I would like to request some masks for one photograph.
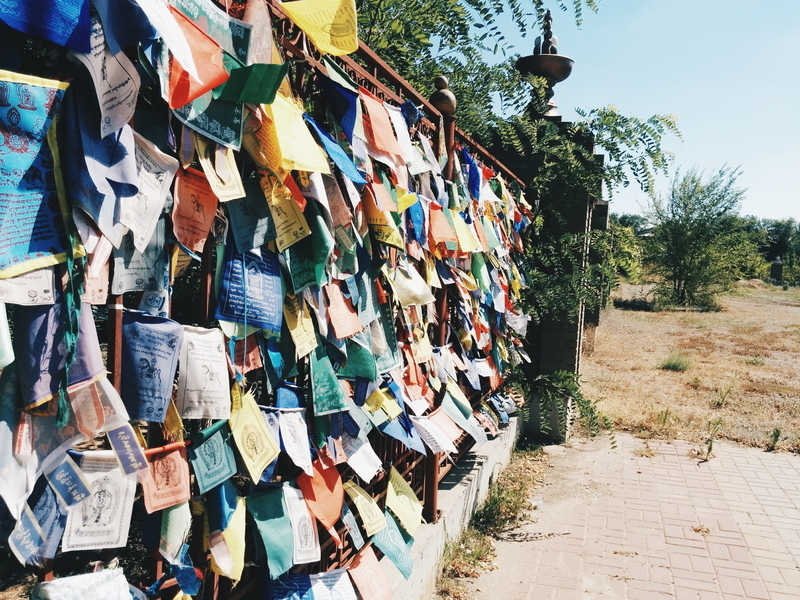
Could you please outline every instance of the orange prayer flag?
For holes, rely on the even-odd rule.
[[[348,568],[348,572],[359,592],[360,597],[372,600],[392,600],[392,591],[385,573],[379,562],[370,542],[359,553]]]
[[[192,168],[179,169],[176,179],[175,188],[175,199],[172,212],[173,228],[176,237],[181,244],[195,252],[201,252],[216,215],[218,199],[211,188],[204,173]]]
[[[381,101],[364,88],[359,88],[359,96],[366,110],[363,114],[364,129],[368,138],[368,142],[380,151],[399,157],[403,157],[403,152],[395,135],[389,114]]]
[[[335,529],[335,525],[341,516],[342,506],[344,502],[344,491],[342,481],[338,469],[334,466],[326,468],[319,459],[312,463],[313,472],[311,476],[301,473],[297,478],[297,483],[302,492],[308,508],[337,542],[341,546],[341,542]]]
[[[345,298],[337,282],[334,281],[324,287],[328,300],[328,317],[335,334],[337,338],[341,339],[349,337],[356,334],[364,328],[359,319],[357,314],[352,306],[352,302]]]
[[[229,77],[222,60],[222,49],[213,39],[200,29],[188,18],[176,8],[170,5],[169,7],[186,40],[191,48],[200,80],[196,79],[190,75],[176,59],[173,55],[170,62],[169,87],[168,101],[170,108],[176,109],[185,105],[225,82]]]
[[[440,244],[444,245],[448,243],[454,245],[458,245],[458,239],[456,233],[450,224],[443,212],[443,207],[431,202],[429,214],[430,223],[429,228],[429,236],[434,246]]]
[[[289,172],[283,180],[284,185],[289,189],[295,201],[298,205],[301,211],[304,211],[306,206],[307,202],[294,179]]]
[[[398,212],[398,207],[386,186],[382,183],[378,182],[371,183],[373,184],[368,184],[365,188],[370,186],[375,198],[377,206],[383,211]]]

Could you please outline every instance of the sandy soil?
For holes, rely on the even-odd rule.
[[[755,446],[765,446],[776,428],[780,429],[778,448],[800,450],[800,291],[783,289],[747,281],[734,294],[721,298],[721,312],[650,312],[612,308],[606,309],[597,332],[593,354],[582,359],[583,392],[590,398],[602,398],[601,409],[610,415],[618,427],[645,435],[683,438],[698,442],[708,437],[709,423],[722,419],[721,437]],[[675,351],[691,358],[692,366],[683,373],[663,370],[658,366]],[[618,297],[629,299],[646,297],[648,289],[626,285],[617,292]]]

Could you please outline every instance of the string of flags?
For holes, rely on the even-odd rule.
[[[296,96],[275,38],[268,0],[238,2],[230,14],[210,0],[7,0],[0,5],[1,28],[27,44],[9,44],[0,54],[0,511],[10,525],[7,545],[23,565],[42,565],[59,552],[126,547],[136,506],[141,503],[142,543],[160,554],[185,597],[200,592],[205,567],[236,582],[242,579],[246,556],[266,556],[269,598],[391,598],[376,548],[407,578],[414,568],[410,550],[423,507],[405,476],[372,446],[376,435],[396,439],[412,453],[453,453],[465,434],[480,445],[506,421],[517,405],[497,391],[508,366],[527,360],[518,340],[528,323],[516,302],[526,282],[514,259],[531,216],[523,195],[460,147],[452,182],[442,176],[449,149],[420,132],[417,106],[386,103],[351,79],[333,58],[358,49],[355,0],[298,0],[276,4],[322,55],[323,69],[313,71],[313,104]],[[121,569],[108,569],[38,584],[31,597],[63,600],[156,595],[164,579],[144,591],[129,587]],[[191,279],[203,259],[212,263],[212,325],[174,321],[173,290]],[[136,309],[112,304],[108,311],[122,310],[121,368],[111,384],[98,318],[111,298],[135,294]],[[308,575],[293,567],[319,562],[324,535],[358,551],[348,567]],[[193,565],[189,551],[190,530],[200,523],[201,545],[209,564]],[[365,487],[382,476],[387,481],[381,505]],[[31,47],[43,51],[32,70]],[[102,438],[102,450],[86,445]]]

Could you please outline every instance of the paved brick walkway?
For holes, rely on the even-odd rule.
[[[623,598],[634,600],[685,600],[800,599],[800,455],[776,454],[715,442],[713,459],[704,463],[689,457],[689,443],[650,441],[653,457],[638,457],[633,451],[644,448],[644,442],[625,434],[617,435],[617,450],[611,450],[607,440],[574,443],[576,447],[555,451],[547,484],[534,495],[542,497],[542,508],[532,513],[535,521],[508,533],[498,544],[497,569],[483,575],[474,583],[472,596],[479,600],[558,600]]]

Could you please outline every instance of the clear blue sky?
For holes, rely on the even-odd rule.
[[[554,99],[566,121],[576,119],[574,107],[586,109],[614,105],[624,114],[645,118],[655,114],[676,114],[684,139],[669,138],[665,147],[675,153],[675,164],[685,169],[695,165],[710,172],[724,165],[743,167],[739,182],[748,192],[740,214],[769,218],[800,218],[800,4],[800,0],[747,1],[735,0],[600,0],[598,13],[586,11],[581,29],[575,26],[573,13],[554,10],[554,32],[559,39],[559,52],[576,60],[571,77],[556,86]],[[611,211],[619,213],[639,213],[647,198],[634,185],[614,195]],[[523,54],[531,54],[535,33],[517,41],[516,50]],[[667,184],[662,180],[658,191],[666,194]]]

